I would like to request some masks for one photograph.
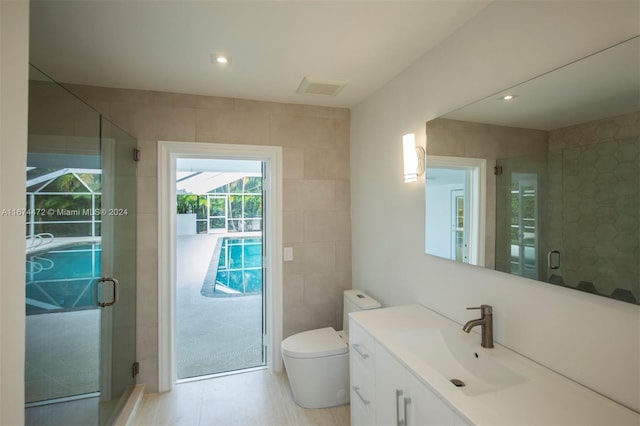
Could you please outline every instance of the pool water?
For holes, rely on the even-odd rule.
[[[35,255],[28,255],[26,259],[26,313],[31,314],[55,311],[65,311],[94,308],[92,282],[101,276],[101,244],[82,244],[64,247]]]
[[[221,245],[215,282],[217,289],[213,289],[215,294],[227,289],[227,295],[235,295],[258,294],[262,292],[262,238],[223,238]]]

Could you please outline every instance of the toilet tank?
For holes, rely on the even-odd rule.
[[[344,292],[343,311],[343,330],[348,331],[349,318],[348,315],[351,312],[380,308],[381,306],[380,302],[367,295],[360,290],[347,290]]]

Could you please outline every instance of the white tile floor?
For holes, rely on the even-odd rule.
[[[145,395],[142,404],[134,421],[135,426],[202,426],[206,425],[227,426],[254,426],[284,425],[299,426],[312,425],[345,426],[350,424],[350,405],[321,409],[307,409],[297,406],[292,398],[288,380],[285,372],[273,374],[266,369],[262,370],[179,384],[170,392]]]

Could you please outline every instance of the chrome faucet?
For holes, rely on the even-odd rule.
[[[487,348],[493,348],[493,334],[492,311],[492,305],[482,305],[479,307],[468,307],[467,310],[477,309],[481,310],[481,318],[468,321],[463,327],[463,331],[468,333],[476,326],[481,326],[481,346]]]

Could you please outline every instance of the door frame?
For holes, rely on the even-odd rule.
[[[442,156],[427,156],[427,162],[426,166],[428,175],[429,168],[438,168],[457,169],[466,171],[466,204],[470,220],[468,224],[468,259],[470,264],[481,266],[485,267],[485,257],[486,209],[486,193],[487,189],[486,168],[487,159],[477,158]],[[427,190],[428,185],[425,185],[425,190]],[[425,241],[429,236],[425,235]]]
[[[263,182],[266,192],[264,237],[267,242],[265,247],[264,262],[268,265],[264,287],[266,295],[266,319],[267,367],[274,373],[282,370],[280,347],[282,337],[282,147],[266,146],[198,143],[192,142],[158,141],[158,274],[159,282],[158,305],[158,329],[159,347],[158,372],[160,392],[171,390],[177,379],[175,349],[175,329],[176,235],[176,158],[217,158],[233,160],[249,160],[264,161],[267,165],[267,175]]]

